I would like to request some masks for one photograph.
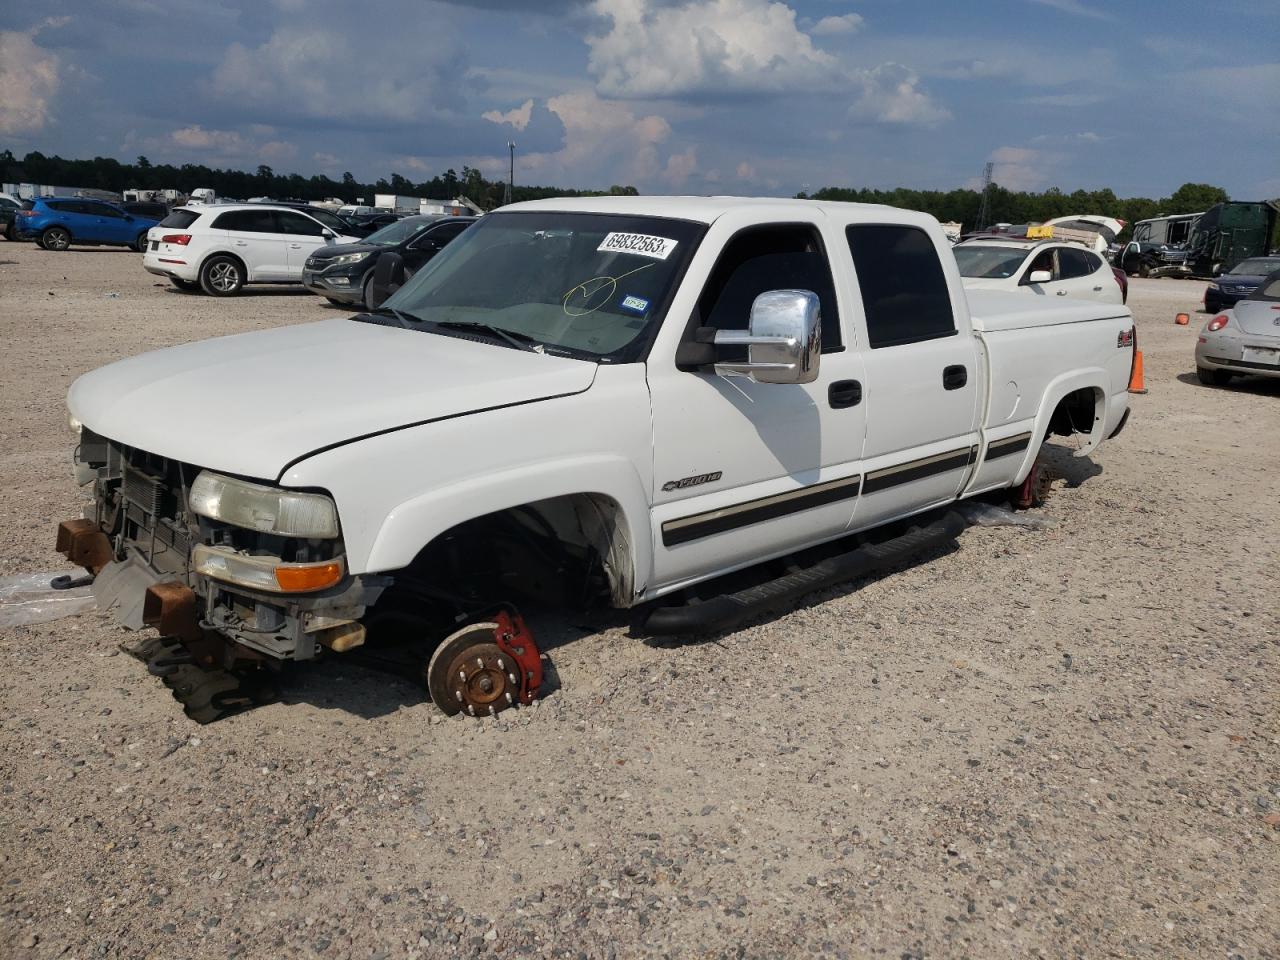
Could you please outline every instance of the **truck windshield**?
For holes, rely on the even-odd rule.
[[[953,250],[962,276],[971,278],[1002,279],[1010,277],[1019,269],[1027,254],[1026,250],[1006,247],[973,245],[960,245]]]
[[[533,211],[486,214],[432,260],[383,305],[407,319],[405,325],[431,332],[454,333],[462,325],[501,330],[547,350],[596,360],[629,361],[642,355],[660,323],[675,285],[705,229],[703,225],[667,218]]]

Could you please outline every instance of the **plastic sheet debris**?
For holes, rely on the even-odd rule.
[[[107,292],[104,298],[109,299],[119,299],[120,295],[118,292]]]
[[[49,585],[56,576],[65,575],[75,579],[83,575],[83,570],[62,571],[58,570],[0,577],[0,629],[48,622],[84,613],[97,608],[91,585],[59,590],[53,588]]]
[[[1047,518],[1026,513],[1013,511],[1007,508],[979,501],[963,501],[952,508],[961,515],[969,524],[981,526],[1014,526],[1037,530],[1049,529],[1055,524]]]

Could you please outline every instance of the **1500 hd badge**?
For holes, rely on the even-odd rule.
[[[667,481],[661,488],[664,492],[668,492],[717,481],[722,478],[722,470],[709,473],[687,477],[679,480]]]

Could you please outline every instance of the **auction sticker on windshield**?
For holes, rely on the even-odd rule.
[[[597,252],[629,253],[666,261],[679,242],[675,240],[656,236],[618,232],[608,233],[597,248]]]

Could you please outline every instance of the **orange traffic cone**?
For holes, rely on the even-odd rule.
[[[1131,373],[1131,377],[1128,388],[1128,392],[1135,394],[1144,394],[1149,393],[1144,382],[1144,376],[1143,355],[1141,350],[1135,351]]]
[[[1178,325],[1189,325],[1189,314],[1185,313],[1178,313],[1175,318],[1175,323]]]

